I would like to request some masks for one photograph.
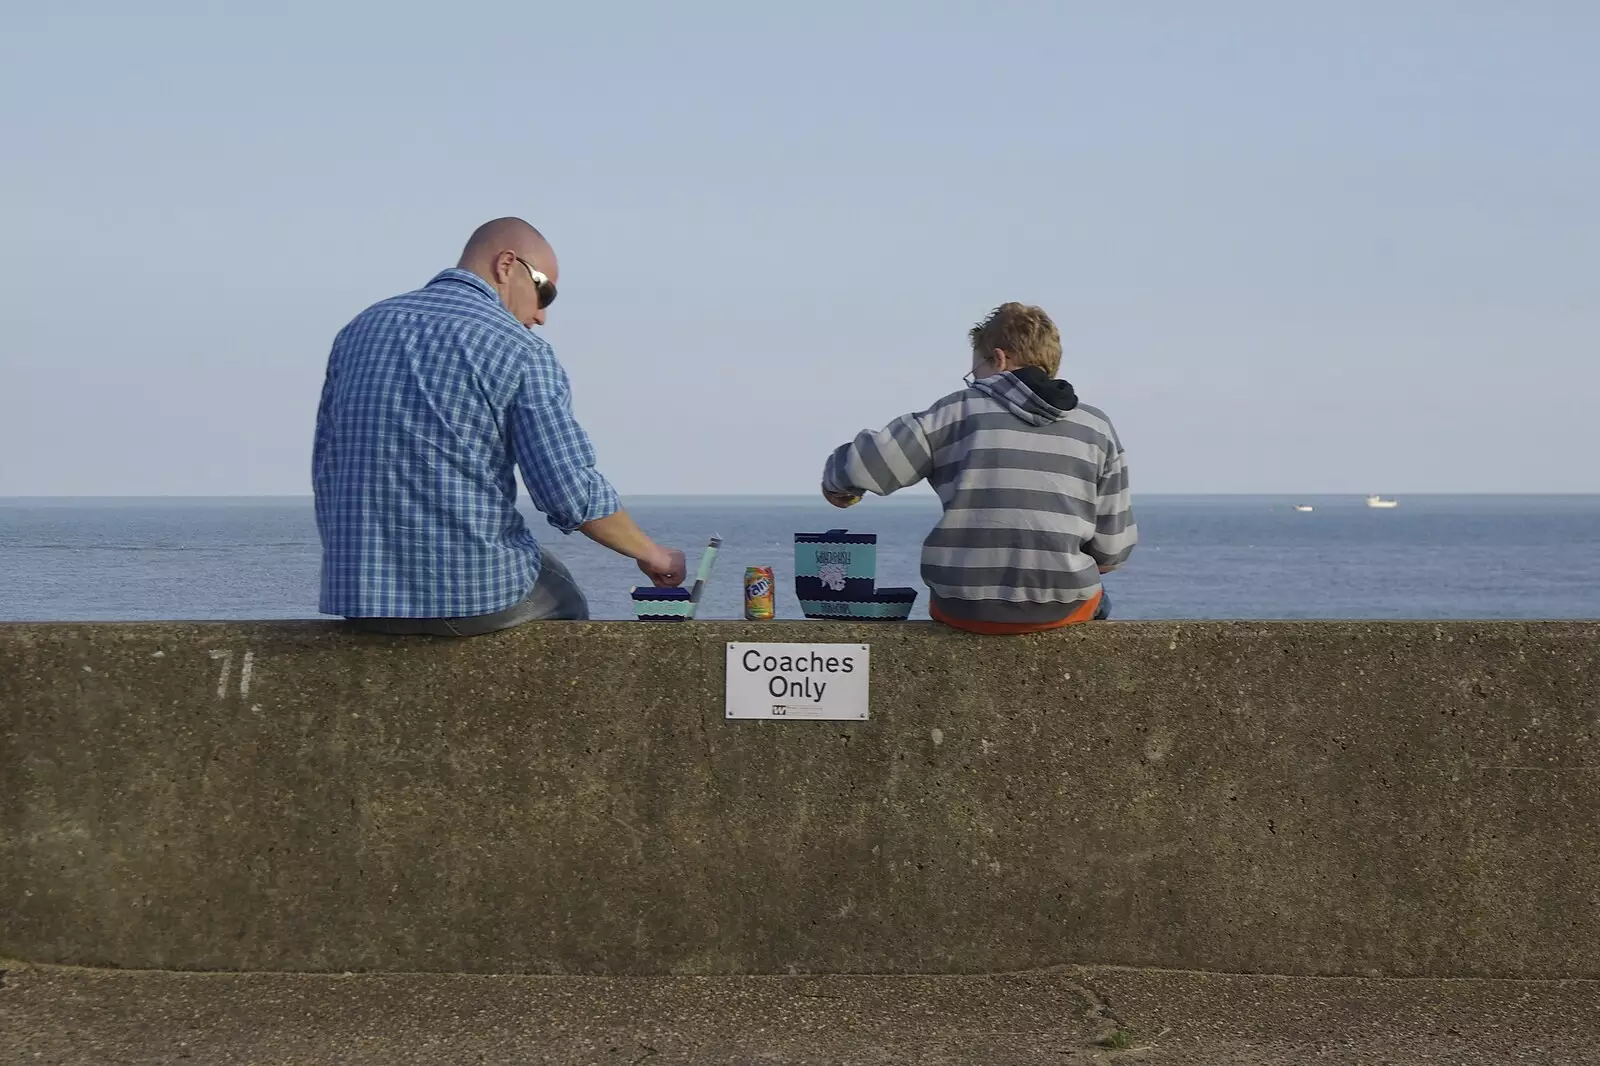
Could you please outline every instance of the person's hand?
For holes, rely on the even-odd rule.
[[[686,556],[681,550],[658,547],[655,554],[637,561],[639,568],[658,587],[681,587],[686,577]]]
[[[841,509],[850,507],[860,502],[863,497],[859,495],[835,492],[823,487],[822,492],[826,500],[834,506]]]

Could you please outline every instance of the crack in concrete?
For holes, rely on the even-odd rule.
[[[1091,1043],[1098,1043],[1107,1039],[1116,1031],[1128,1031],[1126,1024],[1112,1006],[1110,998],[1095,987],[1088,971],[1080,966],[1073,966],[1063,971],[1070,976],[1066,984],[1083,997],[1088,1005],[1084,1017],[1099,1028]]]

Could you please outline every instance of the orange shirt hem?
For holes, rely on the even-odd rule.
[[[1041,623],[1002,623],[953,618],[940,611],[936,603],[930,602],[930,616],[935,620],[952,627],[976,634],[1000,636],[1023,635],[1048,631],[1093,620],[1103,595],[1098,590],[1094,596],[1077,607],[1066,617],[1056,621]]]

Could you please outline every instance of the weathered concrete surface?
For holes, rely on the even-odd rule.
[[[0,1062],[22,1064],[349,1064],[607,1064],[649,1066],[722,1063],[823,1066],[899,1063],[1029,1066],[1134,1063],[1162,1066],[1372,1066],[1380,1063],[1472,1066],[1594,1064],[1600,1053],[1600,982],[1262,977],[1078,968],[1001,975],[613,978],[548,976],[219,974],[79,970],[24,966],[14,968],[0,988]]]
[[[1600,624],[1574,623],[1410,624],[1110,624],[1020,640],[983,639],[928,626],[546,624],[462,643],[366,637],[316,625],[0,626],[0,953],[40,961],[178,969],[483,971],[588,974],[1003,971],[1075,961],[1265,973],[1590,977],[1600,975]],[[724,722],[720,692],[727,639],[870,641],[873,647],[873,717],[868,723]]]

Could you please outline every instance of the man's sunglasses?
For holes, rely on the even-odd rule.
[[[525,267],[538,292],[538,306],[541,310],[550,306],[555,300],[557,293],[556,285],[550,281],[546,275],[536,269],[526,260],[517,255],[515,259]]]

